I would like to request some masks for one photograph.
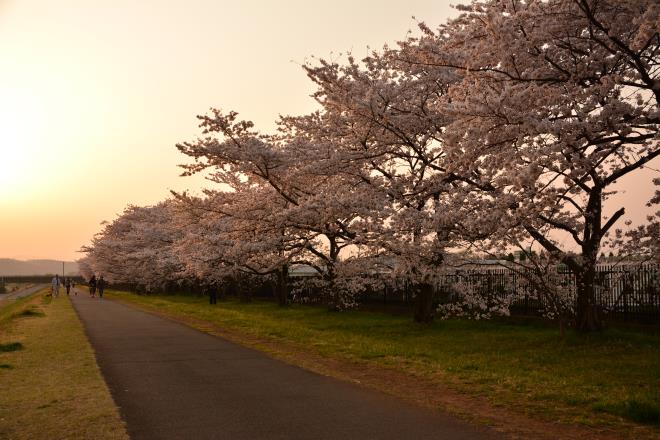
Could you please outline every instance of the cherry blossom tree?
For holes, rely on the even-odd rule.
[[[80,274],[84,279],[89,280],[94,273],[92,267],[92,263],[91,256],[87,255],[75,261],[78,265]]]
[[[190,224],[185,230],[184,235],[175,248],[188,269],[200,277],[219,283],[241,275],[276,276],[276,296],[281,305],[287,304],[286,265],[300,252],[299,241],[281,228],[274,228],[265,219],[269,214],[273,201],[262,187],[252,187],[234,192],[220,192],[207,190],[204,197],[192,197],[186,194],[177,195],[186,215],[191,219]],[[241,289],[241,293],[249,294],[248,289]]]
[[[399,57],[412,68],[435,72],[440,77],[450,69],[462,78],[435,104],[452,119],[442,137],[445,144],[445,163],[449,171],[464,175],[478,174],[483,191],[471,192],[464,202],[480,215],[473,216],[471,229],[497,238],[487,244],[505,248],[515,242],[540,247],[575,274],[577,285],[576,328],[582,332],[602,328],[595,300],[595,267],[602,240],[625,214],[625,208],[605,205],[617,181],[654,160],[660,153],[658,141],[660,82],[658,78],[659,23],[658,2],[606,0],[476,1],[462,9],[466,12],[434,32],[423,25],[424,35],[403,42]]]
[[[295,264],[306,264],[314,267],[325,281],[329,306],[342,309],[347,303],[338,299],[335,283],[337,274],[335,269],[342,251],[356,240],[357,229],[374,210],[368,207],[377,205],[377,198],[363,198],[356,188],[362,186],[361,182],[320,169],[318,156],[326,154],[324,148],[292,133],[275,136],[262,135],[252,130],[252,122],[237,120],[236,112],[224,113],[212,109],[212,114],[199,117],[206,138],[177,145],[180,151],[196,160],[193,164],[183,165],[187,175],[210,169],[209,180],[224,186],[227,191],[207,191],[206,207],[183,195],[178,196],[195,210],[206,209],[211,218],[223,218],[229,227],[225,232],[225,237],[231,237],[231,259],[243,269],[260,274],[276,274],[280,303],[285,303],[288,266]]]
[[[283,125],[308,139],[310,143],[326,145],[330,153],[323,160],[324,170],[358,180],[382,201],[368,226],[368,240],[363,241],[373,256],[386,255],[398,262],[393,271],[415,285],[415,321],[430,322],[433,316],[433,280],[452,240],[452,231],[440,217],[440,213],[448,211],[446,194],[471,179],[447,172],[443,162],[444,153],[441,135],[449,119],[431,105],[446,93],[449,84],[458,78],[447,69],[444,75],[432,77],[400,68],[396,52],[385,47],[382,52],[374,52],[359,63],[350,56],[346,65],[320,60],[316,66],[306,65],[308,76],[319,86],[314,96],[324,110],[307,116],[283,118]]]
[[[82,248],[87,255],[83,260],[89,268],[88,274],[102,275],[111,283],[124,283],[138,286],[148,291],[165,288],[168,284],[183,281],[181,271],[183,267],[172,247],[181,236],[181,230],[174,225],[173,218],[175,214],[175,205],[171,199],[156,205],[144,207],[128,206],[121,215],[111,222],[104,224],[103,230],[94,237],[91,244]]]

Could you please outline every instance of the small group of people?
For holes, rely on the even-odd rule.
[[[59,296],[59,291],[61,286],[65,287],[67,295],[71,295],[70,294],[71,289],[74,289],[74,294],[77,295],[77,291],[75,289],[75,281],[67,277],[63,280],[56,274],[51,281],[51,292],[53,297]]]
[[[105,287],[107,286],[102,274],[98,279],[93,274],[88,283],[89,289],[90,297],[94,298],[96,295],[97,290],[100,298],[98,299],[102,299]]]
[[[67,295],[69,296],[72,288],[74,293],[77,297],[77,291],[75,288],[75,281],[68,277],[63,280],[57,274],[52,278],[51,285],[51,292],[53,297],[59,296],[59,291],[61,286],[65,287]],[[89,293],[92,298],[96,297],[96,293],[98,290],[99,298],[102,299],[106,283],[102,275],[97,279],[95,275],[93,275],[89,281]]]

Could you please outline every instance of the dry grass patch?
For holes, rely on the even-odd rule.
[[[128,439],[123,422],[101,375],[92,350],[69,300],[65,295],[51,300],[41,292],[27,298],[14,301],[0,308],[0,347],[9,348],[0,350],[0,381],[2,388],[0,395],[0,438],[16,440],[53,439]]]

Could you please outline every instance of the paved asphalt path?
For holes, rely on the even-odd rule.
[[[83,294],[71,298],[85,328],[106,381],[126,423],[131,439],[230,439],[234,440],[279,439],[420,439],[483,439],[500,438],[495,433],[473,427],[448,415],[416,407],[381,393],[361,388],[355,385],[315,374],[270,358],[261,353],[112,301],[93,299]]]
[[[0,294],[0,302],[1,304],[4,300],[21,298],[32,294],[49,285],[47,284],[38,284],[31,287],[13,292],[4,294]],[[59,292],[62,293],[63,289]]]

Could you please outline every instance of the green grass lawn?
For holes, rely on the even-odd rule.
[[[629,330],[612,330],[587,336],[570,334],[562,341],[556,328],[539,323],[520,323],[496,321],[443,321],[424,326],[413,323],[410,317],[359,311],[332,313],[321,307],[297,306],[282,308],[271,302],[259,301],[247,305],[230,299],[210,307],[204,298],[187,296],[140,296],[110,290],[110,296],[170,314],[192,317],[210,322],[220,327],[262,338],[301,345],[322,356],[368,363],[409,372],[418,376],[444,380],[459,391],[486,396],[494,405],[503,405],[552,420],[598,426],[616,426],[622,423],[650,425],[657,433],[660,423],[660,336]]]
[[[0,438],[16,440],[51,439],[92,439],[127,440],[128,436],[100,372],[79,320],[66,295],[52,299],[43,291],[29,297],[3,303],[0,307]]]

